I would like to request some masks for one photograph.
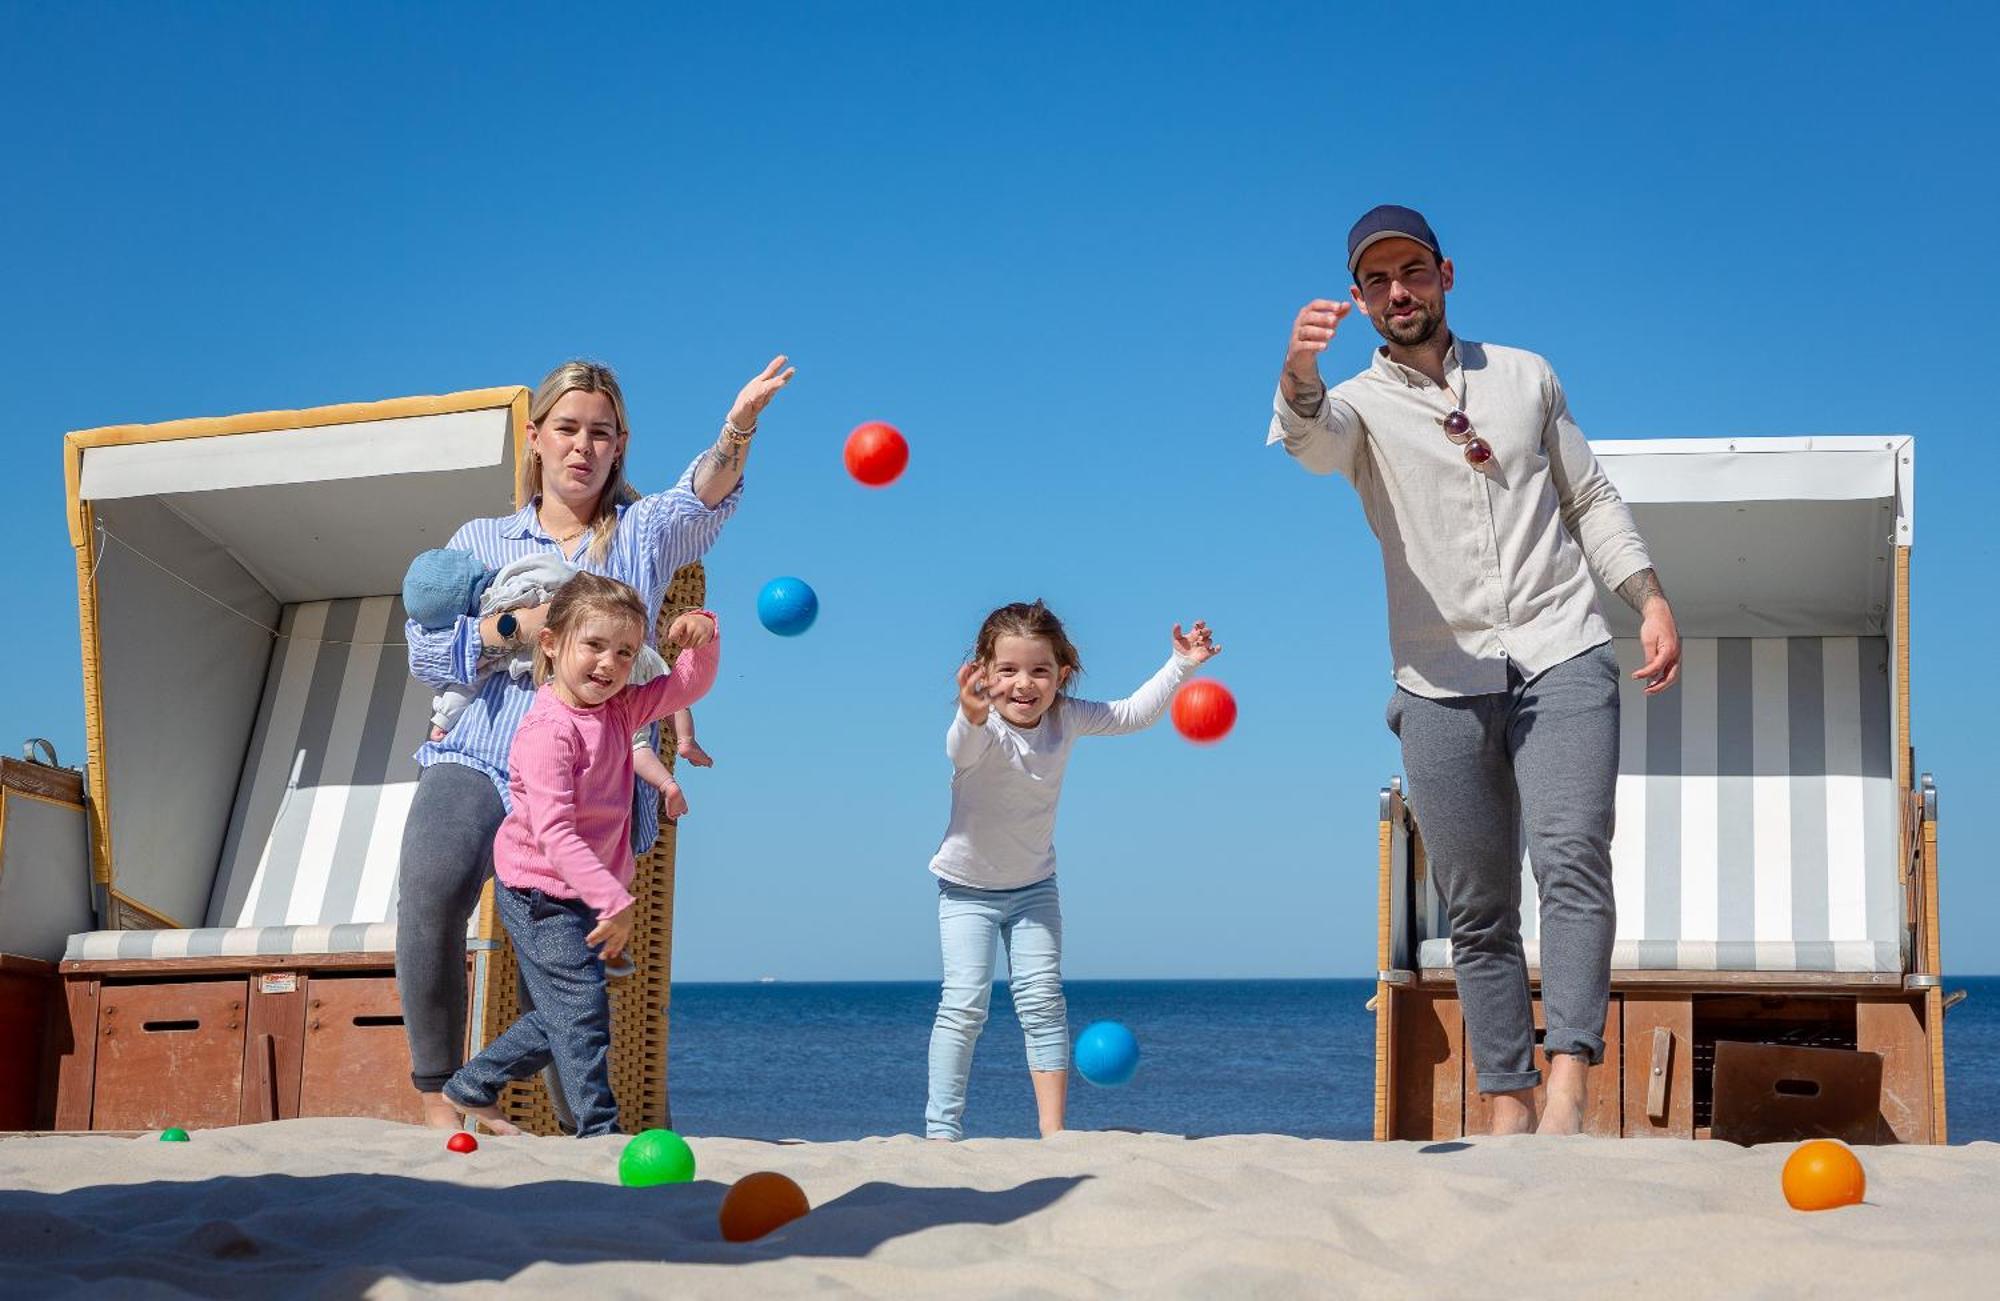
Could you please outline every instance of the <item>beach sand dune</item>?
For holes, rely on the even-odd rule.
[[[1785,1146],[1746,1150],[1719,1143],[1515,1139],[1380,1145],[1252,1136],[1188,1139],[1152,1134],[1072,1133],[1051,1141],[977,1140],[949,1147],[904,1136],[827,1144],[691,1138],[700,1166],[695,1184],[626,1190],[615,1179],[621,1140],[483,1139],[476,1154],[450,1154],[438,1133],[372,1121],[318,1119],[200,1132],[187,1145],[86,1135],[0,1141],[0,1294],[319,1296],[463,1294],[770,1296],[832,1291],[877,1296],[1375,1296],[1523,1294],[1580,1286],[1589,1294],[1813,1296],[1994,1295],[2000,1278],[2000,1146],[1866,1149],[1868,1204],[1814,1215],[1790,1211],[1778,1191]],[[731,1181],[760,1168],[786,1172],[808,1192],[814,1213],[755,1243],[721,1241],[715,1213]]]

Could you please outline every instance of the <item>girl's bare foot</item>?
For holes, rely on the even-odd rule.
[[[497,1136],[519,1136],[524,1132],[506,1118],[497,1105],[474,1106],[460,1103],[444,1095],[440,1095],[455,1112],[477,1120],[487,1127],[488,1131]],[[455,1122],[453,1128],[459,1127]]]

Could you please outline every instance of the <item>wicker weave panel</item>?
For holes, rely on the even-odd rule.
[[[629,955],[638,968],[632,975],[610,982],[612,1025],[610,1072],[624,1130],[671,1126],[667,1068],[675,863],[675,828],[663,819],[654,847],[639,858],[632,888],[637,912]],[[517,969],[511,944],[493,909],[490,882],[481,905],[479,934],[498,943],[484,983],[484,1011],[476,1043],[490,1043],[520,1015]],[[540,1077],[511,1085],[502,1095],[501,1108],[513,1122],[534,1134],[551,1135],[559,1132],[554,1111]],[[658,625],[664,656],[671,662],[677,649],[663,644],[666,627],[678,614],[704,605],[705,573],[698,563],[676,573],[663,601]],[[675,757],[670,727],[662,726],[663,757],[671,768]]]

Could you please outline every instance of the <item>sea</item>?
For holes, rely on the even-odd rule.
[[[1065,981],[1073,1034],[1097,1019],[1123,1022],[1140,1041],[1140,1068],[1127,1085],[1099,1089],[1072,1072],[1068,1119],[1071,1128],[1141,1130],[1193,1136],[1262,1132],[1339,1139],[1368,1139],[1372,1132],[1374,1016],[1366,1007],[1375,983],[1355,980]],[[676,983],[672,991],[668,1081],[675,1125],[682,1133],[769,1139],[835,1140],[923,1132],[928,1037],[938,992],[936,983],[768,983]],[[2000,1141],[2000,976],[1946,980],[1944,989],[1968,995],[1945,1015],[1947,1115],[1950,1142]],[[967,1137],[1031,1137],[1037,1129],[1021,1033],[1002,981],[976,1052],[965,1117]]]

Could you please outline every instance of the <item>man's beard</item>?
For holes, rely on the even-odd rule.
[[[1401,324],[1393,324],[1385,322],[1377,325],[1378,333],[1392,343],[1406,347],[1419,346],[1429,341],[1442,325],[1442,314],[1420,302],[1413,304],[1414,319]]]

